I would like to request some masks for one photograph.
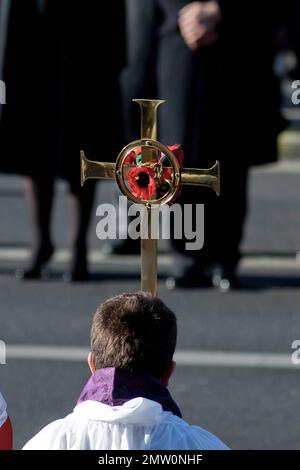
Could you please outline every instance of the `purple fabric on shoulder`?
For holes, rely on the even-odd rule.
[[[164,411],[168,411],[181,418],[182,416],[178,406],[172,398],[168,390],[158,379],[147,374],[137,373],[122,369],[116,368],[107,368],[97,370],[90,378],[84,388],[78,400],[78,404],[88,400],[92,400],[101,402],[110,406],[120,406],[132,399],[139,397],[147,398],[160,404]]]

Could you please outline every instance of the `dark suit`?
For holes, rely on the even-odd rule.
[[[181,202],[205,203],[205,246],[199,253],[190,252],[205,266],[219,260],[234,269],[239,258],[239,247],[246,210],[246,184],[249,165],[276,161],[276,137],[284,125],[279,113],[279,85],[273,74],[272,63],[275,51],[275,35],[278,18],[274,7],[267,4],[255,7],[256,3],[231,0],[220,1],[223,15],[219,41],[212,46],[200,49],[194,52],[187,47],[180,34],[177,23],[179,9],[190,1],[183,0],[128,0],[129,28],[129,64],[123,75],[123,94],[128,125],[127,134],[130,140],[138,136],[138,112],[130,102],[135,97],[161,98],[167,101],[159,112],[159,139],[166,144],[181,143],[184,149],[186,166],[206,167],[218,159],[221,163],[221,195],[218,201],[213,193],[204,188],[184,188]],[[180,250],[184,252],[183,241],[175,243]]]
[[[69,180],[72,185],[79,186],[80,179],[79,152],[83,147],[91,159],[113,159],[121,146],[121,122],[119,80],[119,75],[125,60],[125,35],[124,4],[123,0],[104,2],[97,0],[87,0],[83,2],[67,0],[9,0],[10,4],[6,37],[6,48],[3,52],[3,74],[0,78],[5,80],[7,88],[7,103],[3,108],[3,114],[0,129],[0,147],[1,151],[0,170],[19,173],[39,178],[51,174],[57,174]]]

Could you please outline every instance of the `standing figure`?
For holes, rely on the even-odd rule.
[[[0,450],[12,450],[13,442],[13,435],[11,422],[9,417],[7,413],[7,406],[5,401],[1,393],[0,394]]]
[[[165,99],[168,103],[161,107],[159,118],[159,139],[166,144],[181,143],[185,154],[185,167],[207,167],[219,159],[221,166],[221,195],[218,199],[208,188],[183,187],[181,203],[205,204],[205,239],[203,249],[197,252],[185,252],[185,240],[174,240],[173,245],[181,252],[192,257],[192,265],[175,280],[178,286],[209,286],[213,284],[222,290],[226,290],[237,285],[236,271],[240,257],[240,248],[247,206],[247,180],[249,167],[254,164],[260,164],[277,160],[276,140],[278,133],[283,129],[284,123],[279,113],[280,96],[278,83],[273,73],[273,60],[276,49],[276,30],[279,16],[275,6],[259,5],[259,15],[255,4],[232,0],[208,1],[168,0],[127,0],[128,28],[128,65],[123,74],[123,96],[127,126],[126,130],[128,141],[136,138],[136,111],[129,101],[136,96]]]
[[[80,186],[80,151],[83,147],[92,158],[113,158],[121,142],[119,75],[124,59],[124,7],[122,1],[101,2],[94,0],[79,2],[47,0],[0,0],[6,4],[5,45],[1,50],[2,78],[6,81],[7,93],[7,103],[3,108],[0,130],[0,171],[25,175],[27,193],[31,211],[35,237],[29,269],[18,271],[18,278],[39,278],[45,265],[50,259],[54,250],[51,234],[51,216],[53,201],[55,176],[63,177],[69,183],[71,216],[71,246],[72,258],[68,280],[84,280],[87,276],[87,235],[95,189],[93,183],[83,190]]]

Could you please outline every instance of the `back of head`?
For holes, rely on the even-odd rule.
[[[160,379],[171,364],[176,345],[177,331],[176,316],[159,298],[154,298],[148,293],[140,292],[122,294],[109,299],[99,306],[94,316],[91,331],[91,348],[96,369],[111,367],[117,367],[131,371],[151,374]]]

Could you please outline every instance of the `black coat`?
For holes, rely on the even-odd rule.
[[[7,171],[41,177],[49,172],[63,176],[70,180],[79,182],[79,152],[82,147],[91,159],[104,160],[115,158],[121,144],[121,124],[119,75],[125,59],[125,25],[123,0],[111,0],[107,3],[96,0],[87,0],[75,2],[70,0],[10,0],[10,9],[3,74],[0,78],[5,80],[7,91],[7,103],[3,108],[0,130],[0,171]]]
[[[220,0],[224,20],[220,28],[220,40],[214,45],[194,52],[188,49],[179,32],[177,22],[179,9],[190,1],[186,0],[128,0],[129,42],[129,63],[122,78],[125,110],[127,118],[127,137],[131,140],[139,135],[138,114],[131,102],[134,97],[158,98],[167,100],[159,112],[159,137],[165,144],[182,143],[188,165],[208,164],[216,159],[227,162],[231,160],[246,166],[276,160],[276,137],[285,124],[279,114],[280,101],[279,84],[273,73],[272,64],[276,47],[276,33],[279,15],[275,7],[268,2],[243,2],[239,0]]]

